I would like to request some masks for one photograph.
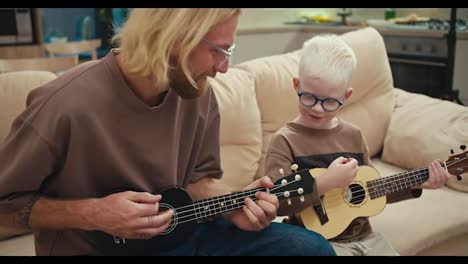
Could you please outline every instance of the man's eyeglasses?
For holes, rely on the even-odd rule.
[[[235,48],[236,44],[234,43],[226,50],[216,45],[210,41],[206,39],[203,39],[203,41],[209,45],[213,48],[214,48],[216,52],[224,56],[224,59],[220,62],[218,66],[221,66],[225,64],[229,59],[232,56],[234,48]]]
[[[300,83],[298,86],[298,93],[299,99],[301,103],[302,104],[307,107],[311,107],[315,106],[319,101],[324,111],[331,112],[333,112],[339,109],[343,104],[344,97],[344,95],[342,100],[341,101],[337,99],[333,98],[324,98],[322,99],[318,98],[313,94],[305,92],[301,93],[300,90]]]

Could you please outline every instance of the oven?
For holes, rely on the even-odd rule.
[[[456,9],[452,9],[451,20],[430,19],[430,21],[398,27],[405,30],[400,35],[397,31],[393,34],[388,34],[384,35],[384,40],[386,47],[394,82],[394,86],[411,92],[420,93],[433,97],[456,102],[463,105],[458,96],[459,91],[453,88],[454,59],[455,53],[456,32],[468,32],[468,26],[465,20],[456,19]]]
[[[34,44],[36,41],[34,31],[34,13],[32,8],[0,8],[0,45]]]
[[[425,37],[405,36],[400,35],[396,36],[385,36],[384,39],[391,68],[395,87],[411,92],[419,93],[434,97],[441,97],[446,90],[448,71],[448,63],[447,59],[448,55],[446,38],[440,37]]]

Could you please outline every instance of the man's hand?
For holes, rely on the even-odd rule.
[[[226,215],[226,218],[242,230],[251,231],[259,231],[269,226],[272,220],[276,218],[279,205],[278,199],[275,195],[264,192],[258,192],[255,194],[256,202],[249,198],[245,198],[245,206],[241,209]],[[243,189],[246,190],[253,189],[259,187],[272,188],[274,185],[269,177],[266,176],[253,182]]]
[[[173,215],[173,210],[168,210],[158,214],[161,195],[155,195],[145,192],[139,192],[127,191],[109,195],[103,198],[95,200],[92,212],[94,212],[89,221],[94,227],[93,229],[101,230],[115,236],[132,239],[148,239],[159,234],[168,228],[171,222]]]

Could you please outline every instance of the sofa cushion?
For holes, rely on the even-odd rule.
[[[56,75],[52,73],[43,71],[20,71],[16,72],[11,72],[0,74],[0,105],[1,109],[0,114],[0,142],[2,142],[7,135],[10,129],[10,126],[14,118],[22,111],[23,111],[26,105],[26,97],[31,90],[43,84],[56,78]]]
[[[16,228],[0,226],[0,241],[5,240],[9,238],[23,234],[30,233],[30,231]]]
[[[297,96],[293,88],[293,77],[297,76],[299,55],[299,51],[256,59],[235,66],[236,68],[243,69],[252,73],[255,77],[255,90],[260,111],[261,117],[261,128],[263,144],[259,168],[255,176],[257,178],[264,176],[264,164],[265,156],[272,134],[284,124],[295,117],[298,113],[297,106]]]
[[[458,192],[444,186],[443,188],[434,190],[424,190],[420,198],[397,203],[387,204],[383,212],[371,218],[370,219],[374,231],[383,233],[401,255],[417,255],[426,250],[441,244],[447,244],[452,242],[452,239],[459,237],[465,237],[465,244],[468,233],[468,215],[464,209],[468,201],[468,196],[464,193]],[[459,253],[466,255],[466,244],[464,245],[465,253]]]
[[[403,255],[436,255],[440,254],[447,255],[466,255],[468,247],[467,240],[468,236],[468,214],[461,208],[465,208],[468,201],[468,196],[462,193],[443,187],[444,188],[433,190],[424,190],[421,197],[387,205],[383,211],[370,219],[374,231],[384,234],[398,252]],[[380,158],[375,158],[371,161],[382,177],[388,177],[405,171],[407,170],[384,162]],[[460,246],[455,242],[461,241]],[[446,248],[442,248],[445,244]]]
[[[369,148],[369,154],[373,156],[380,152],[382,149],[386,132],[390,122],[395,103],[393,95],[393,79],[383,39],[379,32],[370,27],[363,29],[342,34],[342,37],[350,46],[356,54],[357,62],[357,67],[352,79],[351,84],[353,88],[353,94],[340,112],[339,116],[361,128],[368,144]]]
[[[36,256],[35,250],[35,246],[33,233],[27,235],[19,236],[2,241],[0,241],[0,256]]]
[[[464,173],[463,175],[462,173],[462,178],[460,181],[455,178],[452,178],[445,184],[449,187],[455,190],[463,192],[468,192],[468,173]]]
[[[392,76],[383,40],[380,34],[373,28],[367,28],[362,30],[352,31],[341,36],[351,47],[355,51],[357,59],[357,68],[351,84],[354,89],[353,95],[338,115],[342,118],[361,127],[369,145],[369,152],[372,157],[381,150],[394,105],[394,100],[392,94]],[[261,114],[263,138],[262,159],[256,177],[263,177],[263,162],[271,136],[279,128],[298,114],[298,99],[293,87],[292,77],[297,77],[300,50],[293,52],[256,59],[234,66],[252,73],[255,77],[255,84],[257,99]]]
[[[400,89],[394,91],[397,101],[394,114],[385,138],[382,156],[383,161],[405,168],[417,168],[427,166],[433,159],[447,160],[450,154],[450,149],[454,149],[456,154],[462,152],[458,149],[461,144],[467,144],[468,140],[468,113],[467,108],[450,102],[432,98],[425,95],[406,92]],[[466,179],[460,182],[450,179],[448,186],[461,190],[468,191],[468,180]]]
[[[261,149],[261,129],[260,114],[255,95],[254,78],[250,73],[239,69],[232,68],[225,74],[218,74],[215,79],[209,79],[218,101],[221,118],[220,134],[221,152],[221,161],[224,174],[223,181],[229,185],[237,189],[241,189],[251,182],[258,168]]]

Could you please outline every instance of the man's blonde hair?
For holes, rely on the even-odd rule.
[[[301,56],[299,64],[299,76],[301,80],[308,78],[319,78],[327,82],[339,85],[348,88],[350,84],[352,76],[357,64],[355,54],[354,52],[344,40],[335,34],[322,34],[314,37],[305,42],[301,51]]]
[[[125,68],[124,70],[130,74],[142,77],[153,78],[155,87],[167,87],[169,84],[169,73],[171,69],[180,67],[190,82],[195,87],[199,88],[194,80],[189,68],[189,63],[188,59],[191,52],[202,39],[214,26],[227,20],[232,16],[240,14],[240,9],[196,8],[154,8],[150,9],[142,8],[133,9],[128,19],[124,25],[113,38],[113,42],[120,47],[120,54],[122,55]]]

